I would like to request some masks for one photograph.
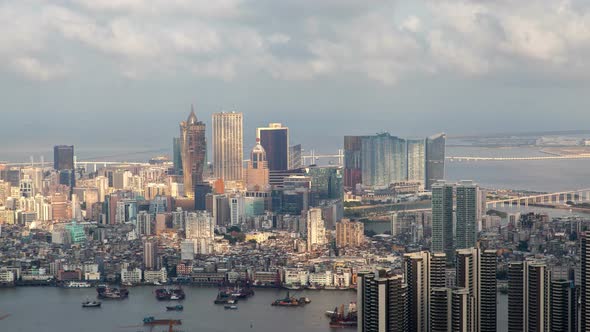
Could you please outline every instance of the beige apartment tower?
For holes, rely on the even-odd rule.
[[[348,246],[355,247],[359,246],[363,244],[365,239],[364,236],[364,224],[361,222],[355,222],[348,219],[342,219],[341,221],[336,223],[336,245],[339,247],[344,247]]]

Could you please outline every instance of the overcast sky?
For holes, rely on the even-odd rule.
[[[244,112],[246,152],[253,143],[255,127],[270,122],[282,122],[291,128],[292,142],[322,150],[337,149],[344,134],[369,134],[386,130],[398,136],[423,136],[443,131],[449,134],[568,129],[587,129],[590,121],[590,2],[583,0],[372,0],[0,0],[0,24],[4,28],[0,36],[0,152],[70,143],[82,148],[170,147],[172,136],[178,135],[178,122],[186,118],[193,103],[198,117],[210,123],[211,113],[224,110]]]

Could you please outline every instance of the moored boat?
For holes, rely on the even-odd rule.
[[[128,297],[129,293],[128,289],[123,288],[119,289],[117,288],[112,288],[108,286],[104,285],[99,285],[97,288],[98,298],[105,299],[124,299]]]
[[[85,308],[96,308],[101,306],[101,302],[99,301],[92,301],[88,300],[83,302],[82,303],[82,307]]]
[[[225,304],[224,309],[229,310],[236,310],[239,308],[235,305],[226,305]]]
[[[272,307],[273,306],[294,307],[301,306],[311,302],[312,301],[305,297],[302,297],[298,299],[290,296],[289,292],[288,291],[286,297],[282,299],[278,299],[271,303]]]
[[[178,325],[182,325],[182,324],[181,320],[173,319],[156,319],[152,316],[148,316],[143,319],[143,324],[149,326],[164,325],[169,326]]]
[[[174,306],[166,306],[167,311],[183,311],[183,309],[184,309],[182,305],[176,305]]]

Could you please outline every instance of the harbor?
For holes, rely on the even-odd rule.
[[[122,301],[103,301],[101,308],[89,309],[81,308],[81,303],[86,299],[95,300],[97,294],[95,288],[68,289],[52,287],[23,287],[0,289],[0,312],[13,314],[0,322],[0,330],[15,331],[30,331],[41,330],[49,332],[62,332],[66,323],[71,330],[88,332],[119,331],[127,332],[149,331],[149,327],[120,328],[122,327],[143,325],[143,318],[167,319],[182,320],[182,326],[175,326],[174,330],[185,331],[243,331],[272,332],[280,324],[282,332],[309,331],[330,331],[330,318],[326,317],[325,311],[334,309],[338,305],[356,300],[356,292],[312,291],[291,291],[291,295],[298,298],[307,297],[312,300],[309,304],[293,308],[286,308],[269,305],[274,301],[285,297],[286,289],[255,289],[255,295],[245,299],[240,299],[237,310],[225,309],[224,305],[215,305],[213,301],[219,293],[219,288],[207,287],[182,286],[187,298],[181,302],[183,311],[168,311],[166,307],[179,305],[179,301],[158,301],[154,294],[155,290],[161,287],[144,286],[130,288],[128,298]],[[32,318],[26,313],[32,310],[39,313]]]

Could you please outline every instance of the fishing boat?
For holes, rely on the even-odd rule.
[[[224,309],[229,310],[236,310],[239,308],[235,305],[226,305],[225,304]]]
[[[282,299],[278,299],[271,303],[272,306],[293,307],[301,306],[311,302],[310,298],[302,297],[298,299],[294,297],[290,296],[291,295],[288,291],[286,297]]]

